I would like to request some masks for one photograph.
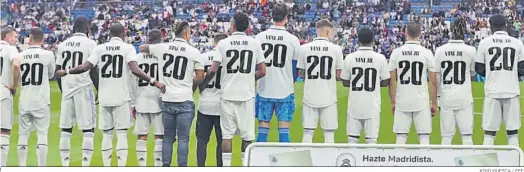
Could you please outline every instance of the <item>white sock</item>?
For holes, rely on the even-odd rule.
[[[92,132],[87,132],[83,133],[83,151],[82,166],[87,167],[85,166],[90,166],[91,159],[93,154],[94,144],[94,133]]]
[[[111,162],[113,149],[113,143],[112,145],[113,139],[113,130],[109,130],[111,131],[104,131],[103,133],[102,148],[101,146],[102,152],[102,157],[104,166],[108,167],[111,166]]]
[[[46,164],[48,150],[47,139],[47,133],[45,134],[37,134],[37,151],[36,151],[38,159],[38,166],[43,167],[44,167],[48,164]]]
[[[136,151],[138,163],[139,166],[144,167],[146,166],[147,162],[147,141],[142,140],[138,140],[136,144]]]
[[[222,153],[222,157],[223,165],[224,167],[228,167],[231,166],[232,154],[233,153]]]
[[[324,130],[325,143],[333,143],[335,142],[334,135],[334,130]]]
[[[128,153],[128,145],[127,130],[118,130],[116,131],[117,135],[117,144],[116,149],[117,149],[118,165],[120,167],[126,166],[127,159]]]
[[[163,139],[157,139],[155,140],[154,153],[154,158],[155,166],[157,167],[161,167],[162,165],[162,149]]]
[[[308,129],[304,129],[303,132],[304,132],[303,137],[303,141],[301,142],[306,143],[312,143],[313,136],[314,132],[314,130]]]
[[[512,135],[508,135],[508,144],[511,145],[519,147],[519,141],[518,134],[514,134]]]
[[[27,151],[28,147],[27,142],[28,144],[28,139],[29,135],[21,134],[20,136],[19,134],[18,148],[17,146],[18,150],[19,166],[24,167],[26,166],[27,160]]]
[[[493,145],[494,143],[494,136],[489,135],[485,134],[484,136],[483,145]]]
[[[441,145],[451,145],[452,141],[452,137],[450,136],[443,136],[441,141]]]
[[[407,134],[401,134],[397,133],[396,142],[396,144],[406,144],[407,138]]]
[[[348,136],[348,143],[351,144],[358,144],[359,140],[359,139],[354,137]]]
[[[472,136],[470,135],[462,135],[462,141],[463,145],[473,145],[473,143]]]
[[[427,134],[419,134],[419,144],[422,145],[428,145],[430,144],[429,137],[431,137]]]
[[[0,151],[1,155],[0,159],[1,163],[1,167],[5,167],[7,164],[7,158],[9,150],[10,140],[10,136],[8,135],[1,135],[0,138]]]
[[[62,163],[62,166],[66,166],[66,167],[70,165],[70,141],[71,133],[65,132],[61,132],[60,147],[60,151]]]
[[[377,139],[373,138],[368,138],[370,139],[366,139],[366,143],[369,144],[377,144]]]

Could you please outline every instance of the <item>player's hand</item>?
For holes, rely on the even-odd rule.
[[[99,101],[98,92],[95,97],[95,105],[98,105],[99,103]]]
[[[391,104],[391,106],[392,114],[395,115],[395,104]]]
[[[13,97],[14,95],[15,97],[16,92],[16,88],[12,86],[10,86],[4,85],[5,88],[9,89],[9,90]]]
[[[156,87],[161,90],[162,93],[165,93],[166,92],[166,88],[164,87],[167,87],[163,84],[157,81],[154,82],[155,87]]]
[[[434,117],[436,114],[437,110],[437,106],[434,104],[432,104],[431,107],[430,111],[431,110],[432,117]]]
[[[200,84],[199,87],[200,94],[203,90],[205,90],[207,86],[207,85]]]
[[[136,119],[136,111],[135,107],[131,107],[130,111],[131,111],[132,118],[135,119]]]
[[[62,77],[66,75],[67,74],[65,70],[60,70],[56,71],[55,75],[59,77]]]

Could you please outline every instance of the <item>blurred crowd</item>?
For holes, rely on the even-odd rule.
[[[358,39],[356,35],[358,28],[365,26],[370,27],[376,32],[375,50],[389,57],[393,49],[403,44],[406,40],[405,29],[407,22],[416,21],[422,24],[423,32],[421,43],[428,48],[434,50],[439,46],[446,43],[450,38],[450,22],[459,17],[466,18],[467,33],[465,42],[471,45],[477,45],[483,37],[490,35],[488,17],[492,14],[501,13],[507,16],[511,26],[510,34],[524,41],[524,30],[521,26],[523,20],[524,8],[517,8],[516,0],[464,0],[447,9],[436,10],[429,7],[415,10],[409,0],[199,0],[176,0],[108,1],[102,2],[94,0],[25,0],[29,1],[12,1],[10,6],[2,6],[2,16],[8,15],[9,19],[2,18],[2,26],[13,26],[20,34],[19,42],[23,45],[28,41],[28,30],[33,27],[42,27],[46,31],[44,48],[54,50],[58,44],[71,35],[72,21],[76,15],[87,15],[93,19],[90,29],[90,37],[102,43],[108,40],[108,26],[114,22],[120,22],[126,26],[127,37],[125,41],[133,44],[137,47],[145,41],[147,31],[152,28],[158,28],[162,30],[166,40],[172,40],[174,36],[173,30],[180,21],[184,20],[189,21],[193,32],[192,42],[194,46],[205,52],[212,48],[211,41],[214,34],[228,31],[230,17],[234,12],[242,11],[250,15],[251,23],[251,28],[247,31],[249,35],[255,35],[271,26],[271,10],[273,5],[280,2],[288,5],[292,12],[288,17],[287,29],[292,33],[300,38],[302,43],[310,41],[315,37],[314,21],[326,18],[331,19],[336,26],[336,34],[334,42],[342,46],[346,54],[355,51],[358,47]]]

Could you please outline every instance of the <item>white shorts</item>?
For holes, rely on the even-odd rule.
[[[364,129],[365,131],[365,135],[367,139],[377,139],[378,137],[380,126],[380,120],[379,116],[375,117],[376,118],[362,119],[357,119],[350,116],[348,116],[347,119],[347,132],[349,136],[360,136],[361,134],[361,130]]]
[[[95,98],[93,90],[91,87],[86,87],[70,98],[66,99],[62,99],[61,107],[60,122],[60,128],[65,129],[72,128],[77,121],[79,130],[89,130],[94,128],[96,123],[96,111]]]
[[[396,109],[394,115],[394,122],[393,131],[396,133],[409,133],[412,122],[414,122],[417,133],[422,134],[428,134],[432,132],[432,118],[430,110],[430,108],[429,107],[424,110],[412,112],[403,112]]]
[[[11,130],[13,125],[13,101],[10,99],[3,99],[5,100],[1,100],[1,113],[0,128],[2,129],[6,129]]]
[[[450,110],[443,108],[440,109],[440,119],[441,135],[444,136],[451,137],[455,135],[455,126],[458,126],[460,134],[463,135],[469,135],[473,134],[474,117],[473,114],[473,105],[471,105],[467,107],[462,109],[454,110]]]
[[[521,125],[520,103],[519,96],[512,98],[505,98],[497,99],[485,97],[484,102],[482,120],[482,128],[487,131],[498,131],[500,128],[501,120],[503,120],[507,130],[516,130],[520,129]]]
[[[325,130],[336,130],[338,127],[338,108],[337,103],[333,103],[333,104],[326,107],[319,108],[309,107],[308,105],[304,104],[303,105],[303,110],[302,112],[303,116],[302,118],[303,128],[312,129],[313,129],[317,128],[318,122],[320,117],[321,128]]]
[[[164,135],[164,129],[161,112],[157,113],[136,113],[136,121],[134,129],[134,133],[138,135],[148,135],[150,130],[150,126],[152,127],[154,131],[154,135]]]
[[[27,135],[34,129],[36,129],[37,133],[38,134],[47,135],[50,123],[50,107],[48,106],[44,108],[39,110],[29,111],[24,111],[20,110],[19,121],[19,133],[22,135]]]
[[[243,140],[248,141],[255,141],[255,114],[254,110],[255,102],[253,97],[252,99],[245,101],[230,101],[222,99],[220,102],[221,112],[220,120],[220,124],[222,132],[222,139],[232,139],[235,134],[239,134]]]
[[[101,106],[99,107],[100,115],[98,128],[101,130],[109,130],[114,129],[119,130],[124,129],[128,129],[132,127],[132,118],[129,105],[127,102],[122,105],[118,106]]]

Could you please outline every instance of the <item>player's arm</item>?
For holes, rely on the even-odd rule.
[[[383,58],[382,62],[383,61],[381,69],[381,73],[380,80],[381,80],[380,85],[382,87],[388,87],[388,84],[389,86],[391,76],[388,64],[386,59],[385,56],[381,55]]]
[[[300,53],[297,60],[297,64],[298,76],[304,80],[306,80],[305,73],[305,57],[306,51],[303,45],[302,47],[301,45],[300,49]]]
[[[438,70],[435,68],[437,68],[435,65],[435,60],[431,51],[428,51],[427,54],[427,63],[429,74],[429,81],[430,93],[430,97],[432,104],[432,106],[437,107],[437,88],[436,83],[437,85],[437,80],[436,78]]]
[[[398,70],[396,57],[397,55],[397,51],[394,50],[391,55],[391,57],[389,63],[390,77],[389,90],[389,94],[393,112],[394,112],[394,107],[396,103],[396,97],[397,79],[397,68]]]
[[[59,57],[56,58],[55,73],[59,73],[57,72],[62,69],[62,68],[61,64],[63,64],[63,58],[61,56],[62,52],[61,47],[63,46],[59,45],[57,53],[58,53]],[[61,77],[56,77],[56,80],[59,88],[62,93],[62,90]]]
[[[12,60],[12,68],[13,84],[10,86],[11,94],[15,95],[19,82],[20,84],[20,61],[19,56],[20,56],[17,49],[13,47],[13,48],[12,52],[16,53],[12,56],[11,62]]]
[[[518,76],[520,77],[524,76],[524,45],[520,44],[521,45],[520,52],[518,55],[518,61],[517,66]]]
[[[48,75],[49,79],[52,79],[54,77],[55,69],[56,65],[55,67],[55,56],[53,52],[49,51],[48,52],[49,56],[50,57],[48,58],[53,60],[49,60],[48,69]]]
[[[220,58],[221,61],[221,57],[218,57],[219,56],[218,54],[217,57],[214,57],[213,60],[212,64],[210,68],[206,74],[204,80],[199,84],[199,88],[201,92],[202,91],[207,88],[206,87],[216,74],[221,63],[218,61],[214,61],[219,59],[217,58]],[[195,92],[195,90],[197,89],[193,88]],[[219,79],[218,77],[217,79]]]
[[[148,44],[144,44],[139,47],[140,52],[149,53],[150,53],[150,45]]]
[[[341,72],[344,61],[343,62],[344,57],[343,56],[343,52],[341,48],[339,47],[338,46],[339,50],[337,50],[336,59],[336,81],[340,81],[342,80],[341,77]]]
[[[72,68],[68,70],[66,68],[66,73],[69,74],[78,74],[83,73],[94,67],[94,66],[91,62],[87,61],[85,61],[82,65]],[[58,70],[61,71],[63,70]]]
[[[343,86],[349,88],[351,84],[350,79],[351,81],[351,60],[352,62],[351,54],[349,55],[347,55],[343,62],[342,68],[340,76],[340,78],[342,81]]]
[[[297,69],[297,58],[299,57],[301,48],[299,39],[295,37],[296,39],[293,44],[292,43],[294,49],[294,53],[292,61],[293,76],[293,80],[295,83],[298,77],[299,77]]]
[[[263,52],[262,48],[260,44],[258,44],[257,52],[255,52],[256,60],[256,68],[255,79],[258,80],[266,75],[266,69],[265,60],[266,60],[264,55]]]
[[[486,73],[485,64],[485,54],[484,49],[485,51],[484,43],[483,45],[482,42],[479,45],[477,52],[477,54],[475,62],[475,69],[476,73],[480,75],[481,76],[485,77]]]
[[[196,90],[204,80],[205,78],[204,79],[205,74],[204,67],[202,64],[203,60],[200,61],[195,63],[195,68],[194,73],[195,71],[195,76],[193,80],[193,92],[197,91]]]
[[[98,91],[99,83],[99,75],[97,66],[95,66],[92,68],[91,69],[89,74],[94,86],[97,91]]]

